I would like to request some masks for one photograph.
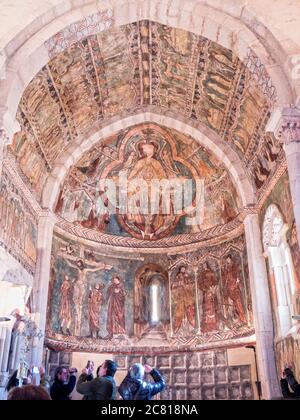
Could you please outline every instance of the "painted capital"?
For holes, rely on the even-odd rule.
[[[269,122],[267,123],[266,130],[267,132],[271,132],[286,145],[287,145],[293,142],[300,142],[300,110],[297,108],[285,108],[275,110],[271,116]]]

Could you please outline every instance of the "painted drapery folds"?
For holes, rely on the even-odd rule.
[[[35,267],[37,255],[36,253],[37,239],[37,217],[24,198],[21,193],[12,181],[12,177],[3,169],[1,180],[0,189],[0,237],[1,243],[24,267],[32,275],[35,271]]]
[[[143,124],[121,132],[100,142],[94,148],[84,155],[76,165],[71,168],[59,196],[56,207],[56,213],[66,220],[78,226],[121,236],[131,236],[138,239],[155,240],[174,234],[197,232],[230,222],[238,215],[240,204],[235,188],[228,173],[212,154],[190,137],[181,134],[175,130],[168,130],[154,124]],[[198,223],[189,224],[188,219],[196,216],[193,207],[200,206],[203,198],[203,216]],[[204,181],[204,196],[199,188],[199,181]],[[191,198],[186,200],[187,205],[181,205],[189,193]],[[123,205],[122,199],[125,195],[126,200]],[[177,198],[180,191],[182,198]]]
[[[244,235],[213,247],[203,248],[197,251],[179,255],[141,256],[134,254],[131,258],[127,255],[111,254],[66,238],[60,234],[56,234],[53,245],[48,308],[47,336],[49,345],[77,350],[91,348],[101,350],[105,348],[114,351],[114,345],[125,347],[162,346],[169,347],[188,344],[201,345],[229,340],[230,343],[253,334],[252,309],[249,288],[248,270]]]
[[[49,327],[57,333],[69,336],[109,339],[125,335],[132,335],[133,331],[132,319],[133,315],[133,280],[130,276],[130,271],[135,271],[135,261],[124,261],[99,255],[90,249],[76,243],[72,244],[63,240],[55,239],[53,246],[48,314]]]
[[[250,295],[246,252],[244,246],[244,237],[237,240],[193,253],[186,256],[171,257],[171,265],[170,269],[172,304],[172,329],[175,336],[185,336],[197,333],[209,340],[213,340],[220,336],[233,335],[243,330],[247,330],[252,324],[252,308]]]

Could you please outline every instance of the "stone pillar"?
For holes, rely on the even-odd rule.
[[[52,245],[53,230],[55,219],[50,211],[44,211],[44,213],[39,217],[37,247],[37,260],[33,291],[33,300],[36,325],[43,335],[42,337],[35,337],[33,341],[32,358],[31,363],[37,366],[42,365],[43,353],[44,337],[46,322],[48,291],[50,272],[51,251]]]
[[[293,108],[285,108],[280,110],[276,110],[267,125],[266,130],[271,132],[283,142],[287,162],[290,187],[296,224],[299,245],[300,243],[300,110]]]
[[[1,363],[1,372],[6,372],[8,371],[8,367],[9,353],[11,341],[12,329],[12,325],[6,327],[5,343],[4,344],[3,355]]]
[[[250,279],[250,283],[253,307],[254,322],[256,337],[256,349],[259,374],[259,378],[262,388],[262,399],[268,399],[277,398],[281,395],[276,367],[274,347],[274,337],[272,313],[267,273],[261,240],[261,233],[257,214],[248,214],[244,221]]]
[[[0,400],[2,399],[5,392],[5,387],[7,383],[9,375],[8,366],[9,351],[10,347],[12,327],[11,322],[6,322],[4,323],[0,323]]]

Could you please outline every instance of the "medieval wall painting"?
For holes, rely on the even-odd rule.
[[[203,231],[217,225],[223,225],[233,220],[239,213],[240,201],[229,175],[212,154],[190,137],[185,136],[174,130],[165,129],[153,124],[142,124],[103,140],[87,153],[70,170],[57,200],[56,213],[66,220],[78,226],[116,235],[129,236],[139,239],[156,240],[175,234]],[[200,180],[204,182],[203,217],[199,224],[188,225],[187,218],[195,217],[195,202],[200,199],[201,191],[196,192],[197,184]],[[187,188],[190,188],[190,200],[182,207],[183,198],[188,196]],[[127,192],[125,204],[121,206],[121,193],[124,194],[124,187]],[[114,189],[119,205],[115,205],[115,199],[110,195]],[[169,189],[161,190],[164,182],[170,182]],[[179,199],[178,192],[182,193]],[[180,188],[176,183],[180,182]]]
[[[16,259],[19,260],[27,271],[34,274],[37,255],[36,251],[37,231],[37,217],[31,209],[19,191],[14,185],[9,174],[3,169],[0,187],[0,238],[1,242]]]
[[[232,146],[249,168],[249,173],[254,173],[253,179],[258,189],[264,185],[272,173],[282,149],[278,142],[263,135],[276,95],[275,89],[269,77],[262,70],[263,66],[259,66],[261,74],[255,74],[259,60],[250,50],[245,64],[229,50],[205,38],[184,30],[149,21],[141,21],[109,29],[79,40],[53,56],[28,85],[20,102],[17,118],[22,130],[16,136],[11,149],[29,183],[40,199],[42,186],[48,173],[53,167],[58,156],[82,135],[87,137],[99,128],[99,122],[117,115],[134,112],[136,108],[145,105],[158,107],[178,113],[183,117],[194,119],[207,126]],[[125,157],[130,156],[130,150]]]
[[[179,263],[172,270],[170,275],[171,279],[172,312],[172,329],[174,334],[177,335],[191,336],[197,332],[198,323],[197,316],[196,293],[196,288],[195,275],[193,267],[189,267],[183,263]]]
[[[120,260],[103,256],[91,252],[84,252],[82,248],[70,245],[64,246],[60,241],[56,239],[53,246],[54,257],[52,257],[51,279],[49,299],[48,315],[49,327],[56,333],[70,336],[109,339],[133,334],[133,291],[134,281],[129,272],[135,272],[136,261]]]
[[[214,331],[218,331],[221,327],[221,323],[223,323],[222,316],[222,311],[220,314],[220,310],[222,303],[222,290],[220,290],[220,272],[219,265],[216,260],[210,258],[201,264],[198,271],[197,282],[199,294],[199,310],[201,322],[200,328],[203,333],[206,333]],[[224,305],[224,311],[226,310],[225,303]]]
[[[176,268],[172,268],[171,275],[172,309],[172,329],[175,336],[185,335],[187,337],[196,332],[208,340],[221,334],[231,333],[235,330],[247,330],[252,324],[252,309],[249,286],[247,259],[244,245],[241,240],[234,242],[230,248],[228,243],[192,254],[184,261],[182,257],[172,257]]]
[[[93,345],[95,349],[104,345],[111,346],[117,343],[125,347],[129,345],[140,346],[147,345],[168,346],[205,343],[246,336],[253,334],[252,306],[250,296],[245,241],[243,236],[213,247],[183,255],[133,257],[104,254],[95,248],[78,243],[56,234],[53,245],[48,310],[48,338],[55,341],[66,340],[71,349],[82,349],[88,345]]]

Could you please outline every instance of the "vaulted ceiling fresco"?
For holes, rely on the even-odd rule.
[[[86,228],[90,228],[102,232],[125,236],[129,235],[138,239],[155,240],[174,234],[197,232],[222,224],[228,223],[237,216],[241,204],[228,173],[215,157],[193,139],[174,130],[162,128],[153,124],[142,124],[126,130],[122,130],[117,134],[101,141],[80,159],[76,165],[71,168],[60,193],[55,212],[68,221]],[[197,222],[192,222],[196,216],[194,209],[201,204],[199,200],[203,200],[203,213]],[[125,194],[124,201],[118,200],[122,189]],[[202,197],[202,180],[204,189],[204,196]],[[149,213],[143,208],[143,204],[149,209]],[[157,211],[153,211],[156,202]],[[186,205],[182,206],[183,199]],[[190,201],[188,198],[190,188]],[[170,182],[169,186],[164,183]]]
[[[23,94],[18,113],[21,130],[15,137],[12,149],[24,174],[39,198],[46,178],[61,153],[77,138],[86,138],[110,118],[122,114],[131,113],[146,106],[171,111],[182,117],[201,122],[214,131],[236,151],[248,169],[258,191],[271,174],[281,149],[276,140],[265,137],[264,130],[275,96],[274,88],[268,83],[264,90],[249,66],[242,63],[232,52],[209,40],[195,34],[148,21],[143,21],[110,29],[76,43],[53,58],[33,79]],[[262,158],[257,159],[257,151],[270,140],[271,145]]]

